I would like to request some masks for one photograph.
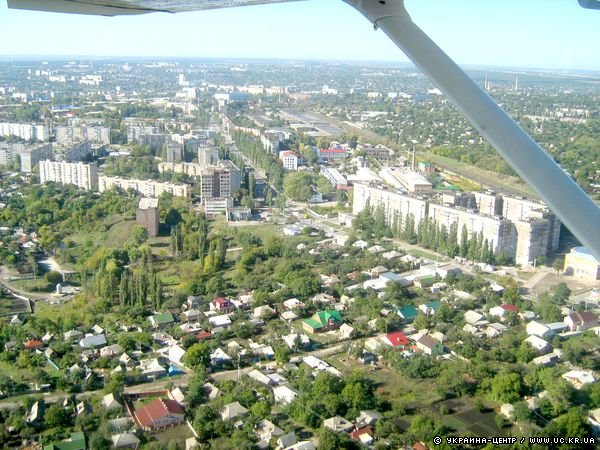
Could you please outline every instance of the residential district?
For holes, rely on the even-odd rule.
[[[530,191],[428,81],[411,66],[205,61],[18,61],[0,63],[0,440],[3,448],[73,450],[118,448],[151,449],[380,449],[489,448],[573,449],[598,448],[600,428],[600,264],[562,225],[554,213]],[[551,81],[536,72],[521,72],[517,83],[511,73],[499,70],[469,74],[516,117],[593,198],[599,196],[600,95],[597,78],[555,74]]]

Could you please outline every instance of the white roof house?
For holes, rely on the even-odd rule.
[[[118,408],[122,406],[120,402],[115,398],[114,394],[111,393],[104,396],[102,400],[101,405],[107,409]]]
[[[248,377],[255,381],[256,381],[264,385],[268,385],[272,384],[272,380],[265,374],[260,371],[255,369],[248,373]]]
[[[278,386],[273,389],[274,399],[276,403],[283,404],[291,404],[298,395],[298,392],[288,386],[282,385],[284,386]]]
[[[232,323],[231,319],[226,315],[220,315],[216,316],[213,316],[208,319],[210,324],[215,328],[226,327],[230,326]]]
[[[529,344],[540,353],[545,353],[549,352],[552,348],[550,344],[548,342],[541,338],[535,335],[532,335],[527,338],[523,341]]]
[[[534,335],[542,338],[550,336],[552,333],[551,328],[546,325],[536,321],[530,321],[526,326],[526,333],[529,335]]]
[[[355,426],[350,422],[344,418],[340,416],[335,416],[330,418],[323,421],[323,426],[328,428],[335,432],[347,432],[351,431]]]
[[[244,408],[238,401],[225,405],[221,411],[222,420],[230,420],[244,415],[248,413],[248,409]]]
[[[581,389],[584,385],[594,383],[595,379],[593,372],[590,370],[572,370],[562,375],[562,378],[568,381],[577,389]]]

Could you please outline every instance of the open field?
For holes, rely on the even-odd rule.
[[[463,435],[472,434],[476,436],[506,436],[506,430],[498,428],[496,421],[496,412],[491,407],[481,413],[475,406],[475,402],[473,398],[464,398],[446,400],[430,406],[430,409],[439,416],[445,425],[451,428],[458,435]],[[444,415],[439,413],[441,407],[448,409],[449,413]]]
[[[153,438],[164,446],[166,446],[174,442],[178,445],[178,448],[185,448],[185,440],[193,435],[191,431],[187,425],[183,424],[175,427],[165,429],[164,431],[152,435]]]

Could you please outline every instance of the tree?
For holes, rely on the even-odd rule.
[[[55,285],[63,282],[63,278],[61,273],[57,271],[53,270],[52,270],[43,275],[47,282],[54,286]]]
[[[194,345],[187,350],[183,357],[183,363],[188,367],[194,369],[198,367],[208,367],[210,364],[210,351],[206,344],[201,342]]]
[[[328,428],[323,427],[319,434],[319,443],[318,450],[343,450],[360,449],[359,445],[350,439],[348,435],[334,432]]]
[[[286,196],[296,201],[307,202],[312,195],[312,176],[305,172],[294,172],[287,176],[284,183],[284,192]]]
[[[47,427],[50,428],[60,427],[61,428],[69,426],[71,422],[71,416],[68,410],[57,404],[52,404],[46,411],[44,416],[44,420]]]
[[[493,400],[505,403],[511,403],[521,399],[521,391],[523,387],[522,383],[522,379],[520,375],[516,373],[508,373],[506,374],[500,374],[491,380],[491,396]]]
[[[553,262],[552,266],[554,270],[556,270],[558,276],[564,267],[564,263],[562,259],[557,257]]]

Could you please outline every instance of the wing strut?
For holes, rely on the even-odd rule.
[[[377,28],[381,28],[391,39],[413,62],[425,74],[450,98],[466,117],[521,177],[533,188],[549,207],[577,238],[600,262],[600,208],[592,200],[519,125],[515,122],[471,79],[413,22],[404,6],[404,0],[343,0],[367,17]]]

